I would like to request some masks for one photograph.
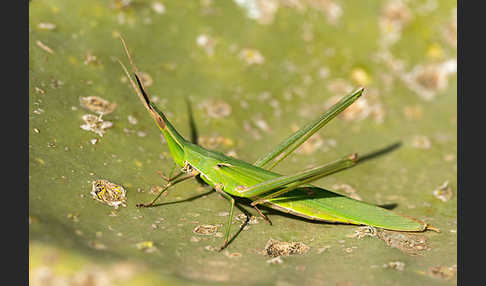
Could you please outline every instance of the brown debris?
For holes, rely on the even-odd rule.
[[[86,65],[101,65],[101,61],[94,55],[93,55],[91,51],[88,51],[85,55],[83,63]]]
[[[84,108],[96,113],[100,115],[105,115],[109,114],[113,112],[117,105],[116,103],[111,103],[108,101],[99,97],[95,96],[88,96],[86,97],[80,97],[80,105]]]
[[[430,139],[426,136],[422,135],[415,135],[412,139],[412,146],[419,149],[430,149],[431,147],[431,143]]]
[[[415,233],[411,233],[394,231],[386,230],[370,226],[364,226],[356,229],[354,234],[348,235],[348,237],[354,237],[360,239],[366,236],[376,237],[384,241],[387,245],[392,247],[397,248],[403,252],[410,255],[419,255],[421,251],[429,250],[429,248],[426,237]]]
[[[286,242],[280,241],[273,239],[269,239],[264,249],[264,254],[268,256],[274,257],[283,256],[288,256],[296,254],[304,254],[309,251],[310,247],[301,242]]]
[[[416,66],[408,73],[401,75],[402,80],[407,84],[409,88],[415,92],[421,97],[426,100],[430,100],[434,98],[438,92],[448,87],[448,78],[457,72],[457,61],[454,59],[450,59],[439,63],[430,63]]]
[[[383,267],[386,268],[393,269],[399,271],[403,271],[405,267],[405,263],[404,263],[400,261],[394,261],[384,264]]]
[[[354,233],[350,235],[347,235],[347,237],[361,239],[366,236],[376,237],[376,233],[377,231],[375,227],[371,226],[363,226],[365,227],[360,227],[356,229]]]
[[[237,252],[231,253],[226,250],[223,254],[227,257],[230,258],[238,258],[242,257],[242,254]]]
[[[121,186],[115,184],[106,180],[97,180],[92,182],[92,189],[91,194],[93,199],[97,200],[115,208],[116,210],[120,205],[126,208],[126,193],[125,189]]]
[[[39,94],[45,94],[45,91],[42,89],[38,87],[35,87],[34,90]]]
[[[54,51],[49,47],[43,43],[39,40],[37,40],[36,43],[41,49],[51,54],[54,54]]]
[[[449,184],[449,181],[445,181],[444,183],[435,190],[433,192],[434,196],[440,200],[444,202],[446,202],[452,198],[453,194],[452,188]]]
[[[454,265],[449,267],[445,266],[438,266],[432,267],[428,269],[427,274],[433,277],[442,279],[449,280],[453,279],[456,275],[457,271],[457,265]]]
[[[210,100],[202,103],[200,106],[205,109],[208,115],[209,116],[213,118],[222,118],[226,117],[230,115],[232,111],[232,106],[227,103],[221,100]]]
[[[345,109],[345,110],[337,116],[340,118],[347,121],[362,120],[370,116],[374,119],[376,123],[382,123],[385,115],[385,111],[382,105],[378,100],[376,95],[372,95],[374,96],[363,97],[359,99],[353,104]],[[333,96],[324,105],[325,109],[329,109],[333,105],[337,103],[343,96]],[[350,93],[348,92],[343,92],[339,94]]]
[[[201,235],[211,235],[215,234],[218,228],[216,225],[210,225],[206,224],[204,225],[200,225],[194,228],[193,231],[195,233]]]
[[[419,105],[415,105],[413,106],[406,106],[403,108],[403,112],[407,119],[410,120],[418,120],[422,118],[423,116],[423,108]]]
[[[409,23],[412,18],[412,14],[410,10],[403,1],[396,0],[394,1],[389,1],[385,6],[382,12],[379,22],[379,26],[381,30],[383,36],[382,37],[383,45],[389,46],[396,42],[400,39],[403,28]]]
[[[208,137],[210,136],[200,136],[198,139],[198,144],[208,149],[217,149],[221,146],[228,147],[230,147],[234,145],[234,141],[232,139],[221,136],[214,136]]]
[[[385,242],[389,246],[396,248],[407,254],[412,255],[419,255],[421,251],[427,250],[429,249],[426,237],[422,235],[410,233],[391,231],[381,229],[377,229],[376,236]]]

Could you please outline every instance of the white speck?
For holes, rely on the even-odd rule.
[[[388,268],[397,270],[398,271],[403,271],[406,264],[400,261],[393,261],[383,265],[384,268]]]
[[[37,27],[40,29],[45,30],[54,30],[56,27],[56,25],[52,23],[42,22],[40,23],[39,23]]]
[[[271,259],[270,259],[266,261],[269,264],[282,264],[284,262],[282,258],[279,256],[276,257]]]
[[[209,36],[205,34],[202,34],[198,36],[196,40],[197,45],[203,48],[209,56],[213,55],[214,53],[214,47],[216,43],[216,41],[212,38]]]
[[[37,109],[32,112],[39,115],[44,112],[44,110],[40,108]]]
[[[457,71],[457,60],[455,59],[451,59],[444,62],[440,65],[441,70],[448,75],[448,74],[452,73],[456,73]]]
[[[246,9],[248,17],[253,19],[257,19],[261,17],[261,12],[259,8],[258,1],[256,0],[235,0],[235,1],[237,4],[245,9]]]
[[[196,41],[198,45],[202,47],[206,45],[209,41],[209,39],[207,35],[206,35],[203,34],[198,36]]]
[[[138,120],[133,116],[132,115],[128,115],[128,122],[133,125],[137,124],[138,122]]]
[[[243,60],[246,64],[250,65],[257,64],[261,64],[264,62],[264,58],[260,52],[258,50],[246,48],[247,49],[242,49],[240,53],[239,54],[239,58]]]
[[[266,132],[270,132],[271,130],[267,123],[262,119],[254,119],[253,121],[257,127],[261,129],[261,130]]]
[[[156,13],[161,14],[165,13],[166,9],[164,5],[162,3],[158,2],[153,2],[152,4],[152,8]]]
[[[84,114],[82,118],[85,122],[86,123],[80,126],[83,130],[95,132],[97,134],[101,136],[105,133],[105,129],[112,127],[113,123],[108,121],[104,121],[101,119],[101,115],[98,117],[94,115],[90,114],[86,114],[85,116]]]

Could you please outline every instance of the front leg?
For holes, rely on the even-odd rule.
[[[172,180],[174,181],[169,181],[165,186],[153,200],[149,203],[148,204],[140,203],[136,205],[137,208],[146,207],[153,207],[155,203],[161,195],[165,192],[172,186],[176,185],[176,184],[186,180],[194,177],[198,175],[200,173],[197,171],[192,171],[192,172],[181,177],[177,176],[178,177]]]
[[[156,170],[158,171],[156,171],[160,177],[164,180],[169,183],[170,182],[176,179],[185,173],[181,171],[180,171],[175,175],[173,177],[169,177],[165,175],[160,171]]]

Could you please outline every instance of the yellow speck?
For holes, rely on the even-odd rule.
[[[118,38],[120,35],[119,31],[115,31],[117,30],[113,31],[112,32],[112,37],[114,38]]]
[[[103,16],[103,14],[104,10],[105,10],[103,6],[98,4],[99,5],[95,5],[93,8],[94,15],[97,17],[99,17]]]
[[[232,139],[228,138],[224,138],[223,142],[223,146],[224,145],[229,147],[234,145],[234,141]]]
[[[147,253],[153,252],[157,250],[157,249],[154,245],[153,241],[143,241],[141,242],[135,244],[135,245],[137,249],[145,251]]]
[[[370,76],[364,69],[360,68],[356,68],[351,71],[351,77],[353,81],[360,85],[365,86],[369,85],[371,82],[371,78]]]
[[[432,43],[427,49],[426,56],[432,59],[439,59],[443,57],[444,53],[444,52],[440,45],[436,43]]]
[[[70,56],[69,58],[69,62],[74,65],[77,65],[79,63],[78,59],[74,58],[76,57]]]
[[[136,159],[135,164],[137,167],[142,167],[143,166],[142,162],[141,162],[137,160]]]
[[[138,248],[144,248],[153,247],[153,241],[144,241],[136,244]]]
[[[51,11],[54,13],[58,13],[60,11],[59,7],[55,7],[55,6],[51,8]]]
[[[44,160],[40,158],[36,158],[36,162],[37,161],[42,165],[46,164],[45,163],[45,161]]]

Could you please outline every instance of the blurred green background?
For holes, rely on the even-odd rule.
[[[456,190],[457,151],[456,1],[417,1],[285,0],[185,1],[137,0],[103,1],[31,0],[29,6],[29,214],[30,285],[447,285],[456,284],[457,242]],[[214,251],[221,243],[228,210],[228,202],[193,180],[177,185],[162,202],[177,202],[150,209],[137,209],[134,204],[148,201],[163,183],[156,171],[168,174],[175,168],[160,133],[127,82],[116,58],[128,63],[117,35],[124,36],[152,98],[183,135],[190,136],[190,118],[185,99],[189,99],[201,144],[252,163],[294,131],[321,113],[338,98],[361,86],[366,88],[365,95],[276,168],[279,173],[288,174],[330,161],[353,152],[364,155],[389,150],[353,168],[319,180],[316,185],[375,204],[396,206],[393,211],[426,221],[441,230],[403,237],[396,233],[378,237],[355,237],[358,226],[316,223],[266,210],[274,226],[253,218],[222,253]],[[96,114],[80,105],[80,97],[97,96],[117,105],[114,111],[101,119],[112,124],[102,135],[82,129],[84,114]],[[127,193],[127,207],[114,208],[90,198],[91,182],[102,178],[124,187]],[[274,258],[264,255],[265,244],[271,239],[287,242],[300,242],[310,247],[305,254]],[[217,225],[217,233],[201,235],[193,231],[198,225]],[[236,233],[244,218],[237,209],[231,233]],[[255,215],[254,211],[242,202],[242,208]]]

